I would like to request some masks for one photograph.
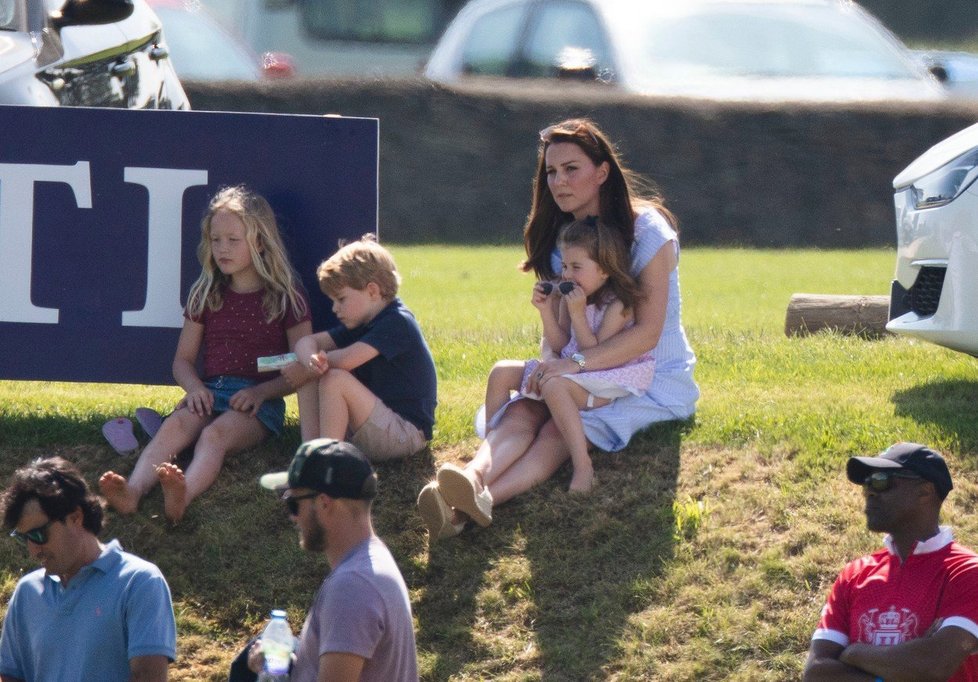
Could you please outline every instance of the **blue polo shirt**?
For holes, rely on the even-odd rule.
[[[397,297],[365,325],[350,329],[340,325],[327,331],[338,348],[346,348],[359,340],[377,350],[378,355],[353,370],[352,374],[390,409],[422,431],[427,439],[431,440],[436,406],[437,381],[434,361],[414,314]]]
[[[123,551],[116,539],[107,544],[98,559],[81,569],[64,588],[58,577],[47,575],[43,568],[33,571],[18,582],[6,613],[0,638],[0,674],[33,682],[124,682],[130,679],[129,659],[140,656],[161,655],[174,661],[176,646],[176,629],[169,587],[156,565]]]

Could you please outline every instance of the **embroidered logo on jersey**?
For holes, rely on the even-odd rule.
[[[890,646],[899,644],[916,638],[919,619],[916,615],[908,609],[904,608],[898,611],[892,605],[889,610],[871,609],[859,618],[860,635],[859,640],[876,646]]]

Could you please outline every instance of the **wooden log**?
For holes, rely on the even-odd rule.
[[[799,293],[793,294],[787,308],[785,323],[785,335],[790,336],[804,336],[827,328],[839,333],[857,335],[869,338],[876,338],[889,333],[884,329],[888,319],[889,296],[825,295]]]

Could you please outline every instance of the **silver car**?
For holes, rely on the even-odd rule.
[[[622,0],[471,0],[447,28],[426,65],[425,76],[437,82],[454,83],[467,76],[491,76],[512,78],[574,76],[594,77],[633,93],[747,101],[941,100],[945,95],[938,82],[883,25],[849,0],[685,0],[674,2]]]
[[[978,356],[978,184],[978,123],[937,144],[914,161],[894,179],[897,237],[897,257],[895,277],[892,283],[888,331],[912,336],[962,352]]]
[[[0,104],[56,106],[61,105],[139,108],[188,109],[189,103],[171,64],[159,20],[143,0],[0,0]]]

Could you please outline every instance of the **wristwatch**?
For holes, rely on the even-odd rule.
[[[585,367],[585,357],[581,353],[577,352],[577,353],[572,354],[571,359],[578,364],[578,365],[582,371]]]

